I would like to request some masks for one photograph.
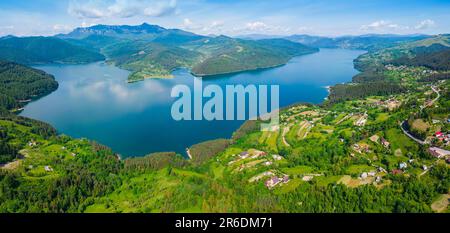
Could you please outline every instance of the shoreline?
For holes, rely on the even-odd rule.
[[[206,76],[206,78],[211,78],[216,77],[222,75],[226,75],[238,73],[250,72],[255,71],[275,68],[287,65],[292,59],[306,55],[310,55],[318,52],[313,52],[315,53],[310,53],[297,56],[291,58],[288,62],[281,64],[276,65],[272,67],[258,68],[255,70],[246,70],[223,74]],[[323,88],[327,89],[328,94],[327,95],[324,99],[324,100],[319,103],[299,102],[291,104],[284,106],[280,106],[279,109],[280,111],[289,107],[301,104],[321,105],[328,99],[332,86],[330,85],[328,86],[324,86]],[[125,160],[130,157],[142,157],[151,153],[157,152],[159,151],[155,151],[153,152],[148,152],[144,155],[141,156],[137,155],[126,155],[118,154],[117,152],[117,156],[119,160]],[[98,61],[100,62],[92,62],[95,63],[102,63],[107,65],[111,65],[120,69],[123,69],[118,66],[115,65],[115,64],[102,61]],[[190,158],[186,151],[184,151],[185,153],[176,152],[174,153],[180,154],[185,158]],[[187,149],[199,143],[200,143],[204,142],[202,141],[199,142],[189,146]],[[135,83],[144,80],[138,80],[140,81],[127,82],[130,83]],[[234,132],[229,136],[230,139],[233,134],[239,127],[237,129],[233,131]],[[184,67],[180,68],[174,69],[174,71],[178,69],[182,69],[182,68],[186,69],[186,67]],[[174,77],[173,73],[169,76]],[[146,79],[150,79],[154,77],[148,77],[150,78],[146,78]],[[82,64],[76,64],[79,65],[84,65]],[[23,107],[25,108],[27,104]],[[68,64],[66,65],[70,65],[72,64]],[[158,79],[162,79],[164,78],[160,78]],[[40,98],[40,97],[36,99],[36,100]],[[190,73],[192,72],[187,71]],[[214,138],[210,139],[213,140]],[[354,65],[353,68],[355,68]]]

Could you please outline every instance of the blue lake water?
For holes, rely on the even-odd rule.
[[[130,156],[142,156],[153,152],[168,151],[174,151],[184,154],[187,147],[203,141],[219,138],[229,138],[232,134],[243,122],[239,121],[174,121],[171,116],[171,106],[176,99],[170,97],[172,87],[178,84],[185,84],[192,87],[195,79],[187,70],[178,70],[174,72],[175,78],[164,80],[151,79],[141,82],[131,84],[125,83],[129,72],[103,63],[95,63],[84,65],[52,65],[36,67],[55,76],[60,85],[58,90],[49,95],[27,105],[21,115],[51,123],[61,133],[77,138],[89,138],[108,146],[125,157]],[[321,103],[328,94],[325,87],[339,83],[348,82],[357,72],[353,67],[353,60],[365,51],[337,49],[323,49],[318,53],[294,58],[287,65],[276,68],[210,78],[203,80],[203,85],[216,84],[221,86],[242,84],[269,85],[280,85],[280,107],[300,102]]]

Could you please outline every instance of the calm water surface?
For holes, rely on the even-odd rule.
[[[170,93],[173,86],[179,84],[185,84],[192,87],[194,78],[187,70],[178,70],[174,72],[175,78],[168,80],[149,80],[127,85],[126,80],[129,72],[103,63],[94,63],[86,65],[53,65],[36,67],[55,76],[60,85],[59,89],[51,94],[27,105],[21,115],[48,122],[57,128],[59,132],[78,138],[87,138],[95,140],[110,147],[125,157],[130,156],[141,156],[152,152],[167,151],[174,151],[184,154],[186,148],[194,144],[207,140],[219,138],[229,138],[232,134],[242,123],[241,121],[174,121],[171,116],[171,105],[176,100],[170,97]],[[203,85],[214,84],[222,86],[233,84],[280,85],[280,105],[284,106],[299,102],[321,103],[327,95],[326,86],[349,81],[357,72],[353,67],[353,60],[364,51],[336,49],[323,49],[318,53],[294,58],[287,65],[272,69],[217,77],[204,80]]]

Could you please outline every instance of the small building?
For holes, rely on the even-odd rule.
[[[37,145],[38,144],[34,141],[30,141],[28,144],[28,146],[33,147]]]
[[[368,172],[368,176],[370,177],[374,177],[376,174],[376,172],[375,172],[371,171],[373,172]]]
[[[381,138],[381,143],[385,148],[389,148],[390,146],[390,142],[388,142],[385,138]]]
[[[267,153],[263,151],[256,150],[253,152],[252,153],[252,154],[251,158],[255,159],[254,158],[262,157],[267,155]]]
[[[266,166],[269,166],[273,164],[273,162],[271,161],[267,161],[263,164]]]
[[[49,166],[45,166],[44,169],[46,172],[52,172],[53,170],[54,169]]]
[[[431,155],[437,158],[442,158],[446,156],[450,156],[450,151],[445,150],[440,148],[434,147],[430,147],[428,150]]]
[[[403,171],[398,169],[394,169],[394,171],[393,169],[391,173],[394,175],[404,174],[403,173]]]
[[[276,176],[275,176],[271,178],[265,182],[266,187],[271,188],[272,188],[278,184],[280,183],[280,179]]]
[[[442,122],[441,121],[437,119],[432,119],[432,123],[434,124],[438,124]]]
[[[378,171],[380,172],[387,173],[386,169],[385,169],[382,167],[378,167]]]
[[[381,176],[377,176],[375,180],[376,183],[380,183],[382,179]]]
[[[278,155],[274,155],[276,154],[272,155],[273,159],[278,161],[281,160],[282,160],[282,156]]]
[[[301,179],[306,182],[307,182],[312,180],[313,178],[313,176],[305,176]]]
[[[249,155],[250,154],[246,151],[242,152],[239,154],[240,159],[241,158],[244,159],[248,157]]]
[[[284,175],[283,180],[282,178],[283,183],[288,183],[290,180],[288,175]]]
[[[425,165],[423,165],[422,168],[425,172],[426,171],[428,170],[428,167]]]
[[[402,169],[406,169],[407,167],[407,163],[403,162],[399,164],[399,168]]]
[[[360,175],[360,176],[362,179],[366,179],[368,176],[369,175],[365,172]]]

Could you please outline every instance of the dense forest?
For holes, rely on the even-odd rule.
[[[104,60],[104,56],[96,52],[67,42],[61,39],[50,37],[9,37],[5,38],[0,38],[0,59],[11,61],[23,64],[35,64],[58,63],[66,63],[73,64],[86,63]]]
[[[371,96],[383,96],[401,93],[406,91],[405,88],[398,84],[390,82],[369,82],[371,83],[347,84],[339,84],[332,87],[330,91],[329,100],[330,103],[334,103],[342,101],[351,100],[357,98],[361,98]]]
[[[55,129],[46,123],[14,115],[8,110],[22,106],[25,100],[43,95],[57,88],[56,80],[43,72],[8,62],[2,62],[0,92],[3,96],[0,121],[0,213],[53,213],[106,212],[110,213],[145,212],[230,212],[363,213],[417,213],[448,212],[448,192],[450,188],[450,169],[445,160],[435,158],[427,152],[427,147],[415,142],[405,135],[399,127],[399,122],[406,119],[415,120],[419,118],[429,121],[438,118],[440,130],[448,130],[450,82],[436,82],[447,77],[445,72],[422,80],[404,70],[387,73],[383,70],[374,70],[357,75],[352,83],[333,86],[327,104],[320,106],[309,104],[296,104],[280,110],[280,129],[272,131],[259,131],[260,121],[248,121],[237,130],[231,139],[218,139],[191,146],[188,150],[191,160],[172,152],[164,152],[123,160],[109,148],[87,139],[77,139],[57,134]],[[436,97],[431,85],[442,92],[433,107],[421,109],[423,102]],[[127,30],[147,30],[153,34],[165,29],[145,26],[141,28],[127,28]],[[281,41],[265,41],[272,46],[281,46],[288,50],[291,45]],[[122,49],[126,50],[134,46],[126,43]],[[80,30],[75,36],[85,35],[86,31]],[[173,54],[167,51],[160,51],[168,56]],[[119,32],[124,29],[119,27],[113,29]],[[213,52],[214,47],[203,48]],[[271,187],[269,181],[278,182]]]
[[[445,50],[431,53],[419,53],[415,58],[404,57],[388,62],[398,66],[400,65],[413,66],[421,66],[426,67],[433,70],[445,71],[450,70],[450,48]]]
[[[42,96],[54,91],[58,88],[58,83],[55,81],[54,77],[42,71],[17,64],[12,62],[2,61],[0,59],[0,107],[9,110],[22,107],[27,102],[34,98]]]

